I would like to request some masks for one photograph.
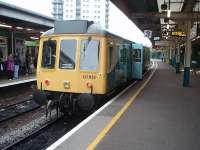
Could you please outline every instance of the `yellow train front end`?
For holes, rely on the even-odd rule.
[[[106,58],[104,54],[106,49],[105,46],[105,39],[104,37],[85,35],[56,35],[54,36],[42,37],[40,42],[40,46],[38,58],[37,73],[37,85],[38,89],[47,91],[51,91],[73,93],[83,93],[102,94],[106,93],[106,74],[105,70],[106,64]]]
[[[74,34],[57,34],[59,35],[42,36],[40,42],[38,57],[37,72],[37,88],[39,92],[36,92],[36,98],[41,105],[45,101],[45,105],[50,100],[54,99],[54,102],[58,103],[60,108],[62,112],[66,111],[66,108],[71,108],[77,106],[82,110],[88,111],[91,110],[95,103],[96,95],[101,95],[106,93],[107,89],[106,67],[107,63],[106,57],[106,39],[104,36],[84,34],[80,35]],[[71,106],[65,106],[66,104]]]

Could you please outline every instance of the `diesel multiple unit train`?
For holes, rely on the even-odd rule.
[[[101,100],[101,96],[104,96],[119,87],[134,79],[142,79],[142,75],[145,71],[150,63],[150,49],[134,42],[121,37],[102,29],[97,25],[92,22],[76,20],[74,21],[63,21],[55,22],[55,27],[45,33],[41,36],[38,56],[37,73],[37,89],[34,93],[34,100],[41,105],[46,104],[50,101],[57,104],[61,112],[71,112],[75,110],[85,111],[89,111]]]

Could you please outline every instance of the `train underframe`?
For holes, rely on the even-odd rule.
[[[40,105],[44,105],[46,106],[47,114],[48,116],[48,112],[51,110],[56,108],[57,112],[59,111],[65,114],[71,115],[72,114],[76,112],[82,112],[86,113],[91,111],[95,108],[100,104],[100,99],[104,99],[103,98],[104,95],[95,94],[85,93],[72,93],[56,92],[46,91],[36,90],[35,92],[34,90],[33,98],[36,103]]]

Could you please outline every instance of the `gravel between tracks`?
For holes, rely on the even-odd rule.
[[[38,129],[49,121],[50,119],[46,117],[43,109],[40,109],[40,111],[36,111],[31,113],[29,113],[19,117],[20,118],[9,120],[5,125],[4,123],[0,125],[1,130],[0,133],[0,149],[26,136],[31,134],[34,131]],[[56,111],[52,111],[52,118],[53,120],[56,116]]]

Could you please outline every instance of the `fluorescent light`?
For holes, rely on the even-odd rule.
[[[169,24],[167,24],[167,29],[169,29]]]
[[[27,31],[31,31],[33,29],[29,28],[26,28]]]
[[[12,28],[12,26],[3,24],[0,24],[0,27],[11,28]]]
[[[34,36],[30,37],[30,39],[37,40],[40,38],[36,37],[32,37]]]
[[[22,30],[24,28],[22,27],[16,27],[16,29]]]
[[[171,10],[167,10],[167,17],[170,18],[171,16]]]
[[[167,31],[167,35],[169,35],[169,33]]]

